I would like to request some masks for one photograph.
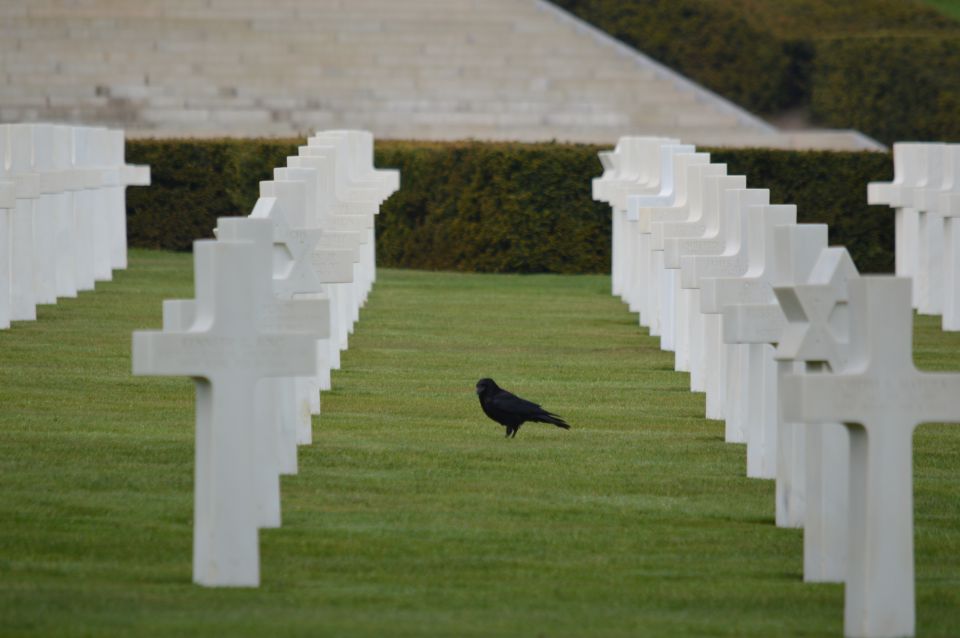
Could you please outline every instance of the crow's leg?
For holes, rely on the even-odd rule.
[[[510,438],[511,434],[511,430],[508,426],[506,429],[505,439],[506,438]]]
[[[517,431],[518,433],[519,425],[517,428],[513,429],[512,433],[511,438],[515,438]]]

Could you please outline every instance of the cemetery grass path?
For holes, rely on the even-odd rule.
[[[192,297],[191,256],[134,249],[130,268],[92,293],[39,309],[39,320],[0,332],[0,636],[220,635],[225,636],[806,636],[842,635],[842,588],[801,583],[801,532],[773,526],[773,482],[744,478],[744,447],[722,443],[722,423],[703,419],[703,396],[686,391],[687,380],[609,290],[604,276],[526,276],[382,271],[314,428],[314,445],[300,449],[300,475],[283,478],[283,528],[261,532],[262,588],[255,590],[204,589],[190,584],[193,444],[193,382],[175,378],[135,378],[130,375],[130,331],[160,328],[161,299]],[[915,435],[916,547],[919,636],[955,636],[960,623],[960,427],[927,425]],[[527,423],[513,441],[480,411],[473,384],[484,375],[566,417],[573,430]],[[960,335],[941,333],[935,318],[920,318],[916,333],[918,359],[925,367],[960,371]]]

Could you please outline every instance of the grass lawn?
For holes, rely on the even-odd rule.
[[[383,271],[314,426],[315,443],[300,450],[300,475],[283,478],[284,526],[261,533],[262,586],[255,590],[205,589],[191,584],[193,389],[190,380],[130,377],[130,331],[160,326],[161,299],[192,296],[191,256],[132,250],[130,268],[93,292],[40,309],[38,322],[20,323],[0,334],[0,636],[194,635],[243,636],[841,636],[843,587],[802,583],[802,532],[773,526],[773,482],[744,478],[744,447],[722,441],[722,423],[703,419],[703,396],[687,392],[687,380],[609,290],[609,278],[600,276],[509,276]],[[960,427],[927,425],[915,437],[916,541],[918,636],[956,636],[960,625]],[[472,387],[484,375],[566,417],[573,430],[528,423],[513,441],[482,415]],[[943,334],[934,318],[921,318],[916,331],[917,359],[924,367],[960,370],[960,334]]]

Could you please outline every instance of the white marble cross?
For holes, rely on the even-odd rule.
[[[689,166],[709,164],[709,153],[679,152],[673,156],[673,168],[671,172],[674,183],[672,193],[664,197],[646,197],[635,200],[637,209],[638,225],[637,231],[641,237],[639,244],[642,253],[637,258],[647,262],[645,269],[648,274],[646,305],[649,309],[649,327],[651,336],[661,336],[661,350],[675,351],[672,287],[671,276],[664,268],[662,242],[658,250],[654,251],[652,229],[655,224],[685,218],[688,204],[688,182]]]
[[[627,196],[626,230],[628,249],[632,257],[633,281],[633,289],[627,292],[635,305],[635,311],[639,313],[639,325],[651,328],[652,313],[651,308],[651,293],[654,289],[654,280],[650,271],[650,237],[649,232],[641,232],[640,213],[641,208],[660,207],[669,207],[674,203],[676,196],[674,172],[676,164],[675,155],[695,153],[695,147],[691,145],[673,144],[665,144],[660,147],[659,190],[656,194],[632,194]],[[660,334],[658,325],[655,334]],[[644,231],[649,226],[645,224]]]
[[[947,144],[939,143],[926,143],[920,149],[922,175],[911,195],[911,200],[918,215],[918,241],[917,270],[914,280],[916,307],[920,314],[942,315],[943,286],[943,272],[944,224],[943,217],[936,213],[944,176],[944,155]]]
[[[375,263],[375,244],[374,217],[379,211],[379,201],[375,188],[368,185],[350,183],[346,169],[350,161],[349,150],[344,139],[327,137],[308,139],[308,146],[301,146],[297,157],[288,158],[288,167],[302,166],[316,168],[319,184],[318,214],[321,227],[328,230],[355,232],[360,234],[360,259],[355,272],[353,285],[344,287],[352,298],[349,327],[351,333],[353,324],[358,318],[359,309],[372,286]]]
[[[872,276],[851,279],[848,283],[853,357],[841,373],[788,375],[784,379],[783,409],[787,419],[804,423],[841,421],[846,424],[850,435],[850,507],[845,608],[845,636],[913,636],[915,631],[915,592],[913,534],[912,434],[918,424],[933,422],[956,422],[960,413],[960,374],[926,373],[916,370],[912,356],[913,320],[909,279]]]
[[[632,312],[640,312],[640,301],[637,292],[642,274],[638,265],[639,257],[637,251],[636,224],[631,224],[628,208],[628,202],[631,197],[659,193],[661,189],[661,157],[662,149],[676,146],[672,140],[656,138],[640,138],[632,146],[629,157],[636,170],[633,179],[620,184],[611,203],[613,214],[613,225],[617,228],[616,235],[612,237],[612,251],[614,246],[618,252],[617,262],[619,270],[620,296]]]
[[[730,231],[726,235],[726,242],[723,252],[718,255],[693,255],[682,258],[681,278],[686,277],[689,283],[695,282],[700,289],[700,309],[707,327],[707,349],[711,352],[723,352],[720,356],[723,364],[720,375],[723,379],[722,390],[724,397],[725,441],[746,443],[746,408],[751,387],[741,379],[741,371],[746,365],[748,344],[725,344],[722,338],[722,307],[716,305],[716,294],[704,296],[704,286],[711,291],[716,290],[713,283],[704,283],[705,279],[721,277],[743,277],[747,272],[750,264],[749,259],[750,235],[748,210],[755,206],[769,205],[769,191],[765,189],[732,189],[724,192],[723,214],[726,218],[725,225]]]
[[[36,200],[40,197],[40,175],[32,171],[32,135],[29,125],[12,124],[7,126],[8,146],[7,174],[15,186],[15,204],[11,216],[10,255],[11,289],[11,320],[36,320],[36,305],[40,302],[35,284],[34,232]]]
[[[626,204],[630,198],[645,194],[659,193],[661,181],[660,167],[658,162],[657,170],[653,171],[645,171],[645,176],[636,186],[627,192],[624,199],[625,207],[618,212],[620,236],[615,240],[620,244],[622,274],[621,278],[622,300],[627,304],[630,312],[641,313],[641,299],[646,269],[640,266],[639,245],[639,238],[636,220],[632,219]],[[659,152],[668,146],[660,145],[655,149]]]
[[[400,188],[400,172],[395,169],[379,169],[374,166],[374,141],[373,134],[366,130],[352,130],[339,131],[347,137],[351,145],[350,149],[351,165],[351,181],[369,184],[377,190],[381,203],[387,199]]]
[[[796,443],[802,446],[801,465],[788,468],[798,470],[791,476],[778,464],[778,515],[790,516],[797,500],[803,502],[804,552],[804,579],[809,582],[842,582],[846,576],[849,448],[849,438],[842,425],[834,423],[787,423],[794,435],[801,434]],[[794,364],[802,362],[809,373],[845,371],[851,356],[848,282],[859,275],[846,249],[838,247],[822,250],[807,281],[799,284],[778,286],[775,290],[789,321],[777,352],[781,365],[790,367],[789,373],[805,371]],[[781,476],[790,482],[781,487]]]
[[[77,291],[93,290],[95,286],[94,267],[94,198],[91,190],[95,180],[91,170],[85,167],[81,160],[87,153],[81,149],[88,144],[88,137],[84,132],[84,127],[70,127],[70,167],[73,196],[72,207],[74,230],[74,280]]]
[[[109,188],[119,184],[119,167],[113,168],[107,166],[108,129],[100,127],[80,127],[83,143],[77,146],[77,160],[89,177],[84,205],[92,207],[91,219],[93,230],[93,269],[94,279],[98,281],[112,281],[113,259],[113,243],[115,235],[113,228],[115,218],[110,209]]]
[[[686,326],[688,317],[679,295],[680,285],[678,270],[665,268],[665,238],[684,235],[679,229],[686,225],[699,223],[703,214],[703,201],[704,179],[709,175],[724,175],[727,167],[699,161],[687,164],[681,184],[684,195],[681,204],[668,208],[661,208],[652,210],[649,224],[652,264],[660,279],[658,285],[660,320],[663,337],[670,340],[675,354],[675,370],[689,371],[689,346],[686,330],[679,330],[678,326]]]
[[[73,138],[72,127],[63,125],[54,125],[53,130],[53,152],[51,158],[52,176],[59,183],[54,196],[54,217],[55,285],[57,298],[77,296],[76,274],[76,216],[74,210],[74,193],[77,181],[72,170],[72,148]]]
[[[923,178],[923,148],[926,143],[916,142],[898,142],[893,145],[894,179],[890,183],[875,182],[869,183],[867,189],[867,202],[872,205],[886,205],[895,208],[895,274],[902,277],[913,277],[917,274],[919,254],[919,213],[913,205],[913,193]],[[916,308],[917,290],[913,290],[913,304]]]
[[[700,308],[699,282],[695,281],[694,273],[689,267],[685,278],[682,266],[682,261],[691,256],[722,253],[726,246],[728,229],[727,224],[728,220],[724,210],[726,190],[747,188],[745,176],[707,175],[703,182],[703,211],[700,222],[684,226],[684,237],[664,238],[664,268],[681,271],[676,278],[680,285],[677,293],[683,300],[680,306],[687,308],[687,325],[678,324],[678,329],[687,329],[685,340],[689,344],[690,362],[690,382],[692,390],[707,392],[707,418],[723,419],[723,404],[715,380],[720,374],[721,358],[707,357],[707,346],[704,333],[706,328]],[[711,367],[708,371],[708,360]]]
[[[604,174],[594,182],[595,199],[608,203],[611,207],[611,289],[614,296],[622,296],[625,267],[624,228],[626,200],[629,187],[640,188],[646,185],[639,183],[647,177],[643,173],[641,146],[646,142],[658,143],[659,139],[629,136],[619,138],[614,150],[601,157],[601,163],[606,162]]]
[[[151,184],[150,166],[127,164],[125,160],[125,132],[119,129],[109,129],[104,132],[103,156],[108,168],[116,173],[117,178],[108,191],[108,198],[111,221],[111,264],[114,269],[123,269],[127,268],[126,190],[127,186],[146,186]]]
[[[11,264],[10,249],[13,215],[16,205],[16,186],[10,176],[6,174],[6,155],[8,126],[0,124],[0,329],[10,328],[11,316]]]
[[[796,207],[791,205],[753,206],[747,211],[748,225],[748,269],[742,277],[701,278],[701,296],[704,312],[721,311],[726,305],[770,303],[774,297],[772,286],[775,274],[774,227],[792,225],[796,223]],[[747,476],[755,478],[776,478],[776,444],[777,422],[776,403],[771,403],[771,394],[775,397],[776,379],[776,367],[773,347],[763,343],[750,343],[745,351],[746,357],[741,359],[740,374],[744,382],[739,389],[747,391],[742,398],[747,454]]]
[[[601,175],[591,180],[591,191],[593,200],[604,202],[609,204],[611,197],[610,191],[612,183],[616,181],[618,177],[620,160],[622,156],[617,153],[616,149],[608,151],[601,151],[597,154],[604,172]]]
[[[291,295],[279,294],[276,261],[275,220],[251,216],[246,218],[235,217],[218,219],[217,239],[252,242],[254,249],[254,261],[258,269],[269,273],[267,290],[262,292],[259,311],[262,329],[272,332],[292,332],[311,335],[315,341],[326,338],[329,333],[329,299],[319,299],[295,298]],[[309,397],[299,396],[297,379],[292,376],[261,380],[258,389],[261,418],[267,420],[258,431],[264,439],[260,448],[277,450],[277,458],[264,456],[264,462],[258,470],[263,477],[260,483],[266,491],[258,503],[268,503],[265,520],[268,525],[279,526],[279,494],[278,473],[293,474],[297,472],[297,445],[311,443],[312,429]]]
[[[371,132],[360,130],[338,131],[347,137],[349,144],[349,182],[377,192],[378,204],[381,204],[400,188],[400,172],[395,169],[379,169],[374,166],[374,140]],[[375,225],[369,230],[370,238],[368,253],[366,260],[369,265],[364,287],[362,290],[361,303],[365,303],[369,292],[376,278]],[[379,214],[379,208],[375,213]]]
[[[57,299],[56,274],[56,217],[57,195],[64,191],[62,181],[54,170],[53,160],[54,148],[54,126],[49,124],[23,124],[18,126],[27,127],[30,133],[31,156],[31,169],[39,180],[38,197],[34,200],[33,225],[34,290],[37,304],[55,304]]]
[[[758,468],[769,468],[772,455],[772,478],[776,478],[778,495],[785,489],[784,482],[790,483],[793,455],[799,451],[794,448],[803,441],[780,417],[777,403],[779,374],[785,366],[763,360],[755,367],[756,360],[748,358],[747,379],[752,384],[750,398],[759,408],[748,412],[752,415],[758,414],[763,428],[747,428],[748,475],[759,472]],[[806,281],[820,253],[827,245],[827,225],[801,224],[774,227],[772,238],[772,267],[769,283],[783,286]],[[723,339],[727,344],[747,344],[753,346],[776,346],[787,324],[787,320],[776,298],[771,294],[766,303],[734,303],[723,307],[722,319]],[[787,461],[786,467],[781,466],[781,460]],[[773,354],[764,348],[763,354]]]
[[[931,197],[931,207],[937,216],[943,218],[943,251],[942,262],[943,266],[942,329],[946,331],[960,331],[960,224],[960,183],[960,144],[948,144],[943,150],[943,178],[940,190],[936,197]]]
[[[261,329],[263,291],[269,287],[270,272],[258,271],[252,242],[226,241],[197,241],[194,246],[196,303],[194,320],[189,331],[135,332],[133,336],[133,370],[136,375],[192,376],[197,383],[194,552],[194,582],[209,586],[255,586],[259,584],[258,524],[255,500],[251,496],[256,490],[256,388],[261,379],[313,374],[316,364],[312,335],[271,332]]]

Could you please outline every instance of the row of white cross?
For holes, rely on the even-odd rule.
[[[249,218],[220,218],[215,239],[194,242],[195,300],[165,300],[162,331],[133,333],[133,374],[191,376],[196,381],[196,444],[193,579],[205,586],[257,586],[259,582],[258,528],[280,526],[279,475],[297,473],[297,445],[311,443],[311,414],[320,414],[319,391],[330,387],[330,369],[339,367],[339,357],[375,279],[374,218],[382,202],[400,187],[397,171],[373,169],[373,137],[364,131],[328,131],[314,135],[284,167],[275,169],[273,180],[260,183],[260,196]]]
[[[711,162],[709,155],[672,139],[622,138],[614,151],[600,154],[605,173],[593,183],[594,198],[611,204],[613,211],[613,292],[623,298],[665,350],[675,352],[675,369],[690,372],[691,391],[706,392],[706,417],[724,420],[726,441],[747,444],[747,476],[776,480],[776,525],[804,528],[804,580],[845,583],[845,634],[849,636],[912,636],[915,626],[911,433],[919,423],[960,420],[960,375],[920,373],[912,363],[911,281],[900,277],[860,276],[845,247],[827,247],[827,227],[819,224],[797,224],[795,205],[770,205],[768,189],[747,188],[744,176],[727,175],[726,165]]]
[[[150,181],[149,167],[126,165],[124,158],[124,131],[102,128],[47,124],[0,124],[0,329],[9,328],[11,321],[36,320],[36,305],[56,303],[58,298],[75,297],[79,291],[93,290],[96,281],[110,281],[113,269],[125,269],[127,264],[125,187],[131,185],[147,185]]]
[[[913,278],[912,304],[921,314],[942,315],[942,328],[946,331],[960,331],[960,144],[917,142],[894,143],[894,180],[890,183],[873,183],[868,185],[868,203],[883,204],[895,208],[895,249],[896,275]]]

